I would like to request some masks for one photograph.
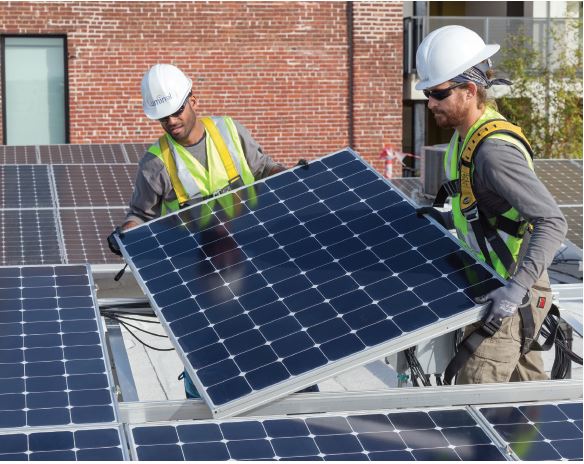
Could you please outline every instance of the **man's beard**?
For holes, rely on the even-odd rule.
[[[449,113],[446,113],[441,111],[433,112],[434,117],[437,124],[440,128],[455,128],[461,125],[464,120],[462,110],[457,108],[457,109]]]

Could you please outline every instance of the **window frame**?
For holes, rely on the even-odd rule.
[[[70,124],[69,101],[69,76],[68,53],[68,43],[66,34],[0,34],[0,68],[1,72],[0,78],[2,109],[1,108],[2,122],[2,144],[7,145],[7,125],[6,102],[6,62],[5,58],[6,38],[59,38],[63,40],[64,86],[64,115],[65,143],[70,144]]]

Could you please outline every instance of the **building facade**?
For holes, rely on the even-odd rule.
[[[0,2],[0,35],[2,39],[2,144],[11,144],[9,132],[13,126],[22,134],[18,144],[151,142],[161,134],[159,123],[147,120],[141,109],[140,82],[145,71],[154,63],[172,63],[184,70],[192,79],[202,115],[228,114],[242,122],[270,155],[290,167],[299,158],[314,158],[350,145],[382,172],[384,162],[378,155],[385,144],[402,148],[402,104],[403,4],[399,2],[160,2],[81,1],[74,2]],[[59,73],[47,68],[44,86],[53,85],[62,96],[62,109],[45,94],[35,95],[33,72],[21,66],[28,37],[44,43],[44,39],[60,39],[63,60],[57,59],[55,53],[43,55]],[[47,110],[49,126],[61,118],[61,142],[39,141],[34,138],[41,124],[32,122],[42,107]],[[11,94],[19,85],[21,97],[10,102]]]

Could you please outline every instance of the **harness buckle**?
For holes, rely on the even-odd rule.
[[[502,324],[502,321],[498,320],[494,320],[488,323],[484,323],[481,327],[482,330],[487,333],[488,337],[492,337],[500,328]]]
[[[475,205],[474,207],[467,211],[462,212],[465,218],[468,222],[474,222],[478,220],[479,220],[479,212],[477,206]]]

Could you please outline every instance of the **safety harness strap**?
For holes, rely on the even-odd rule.
[[[465,365],[468,360],[474,353],[485,339],[493,336],[501,327],[501,322],[497,321],[493,321],[487,324],[483,324],[465,338],[457,347],[457,352],[444,371],[444,385],[450,385],[452,381],[461,368]]]
[[[164,134],[159,140],[162,157],[170,177],[171,183],[176,194],[179,204],[186,202],[189,198],[179,178],[175,161],[167,140]]]
[[[448,181],[442,184],[434,200],[433,207],[443,207],[447,199],[451,197],[460,192],[460,183],[458,179]]]
[[[237,182],[240,176],[236,169],[226,144],[217,127],[210,117],[201,117],[200,120],[202,122],[216,147],[226,171],[230,184]]]

